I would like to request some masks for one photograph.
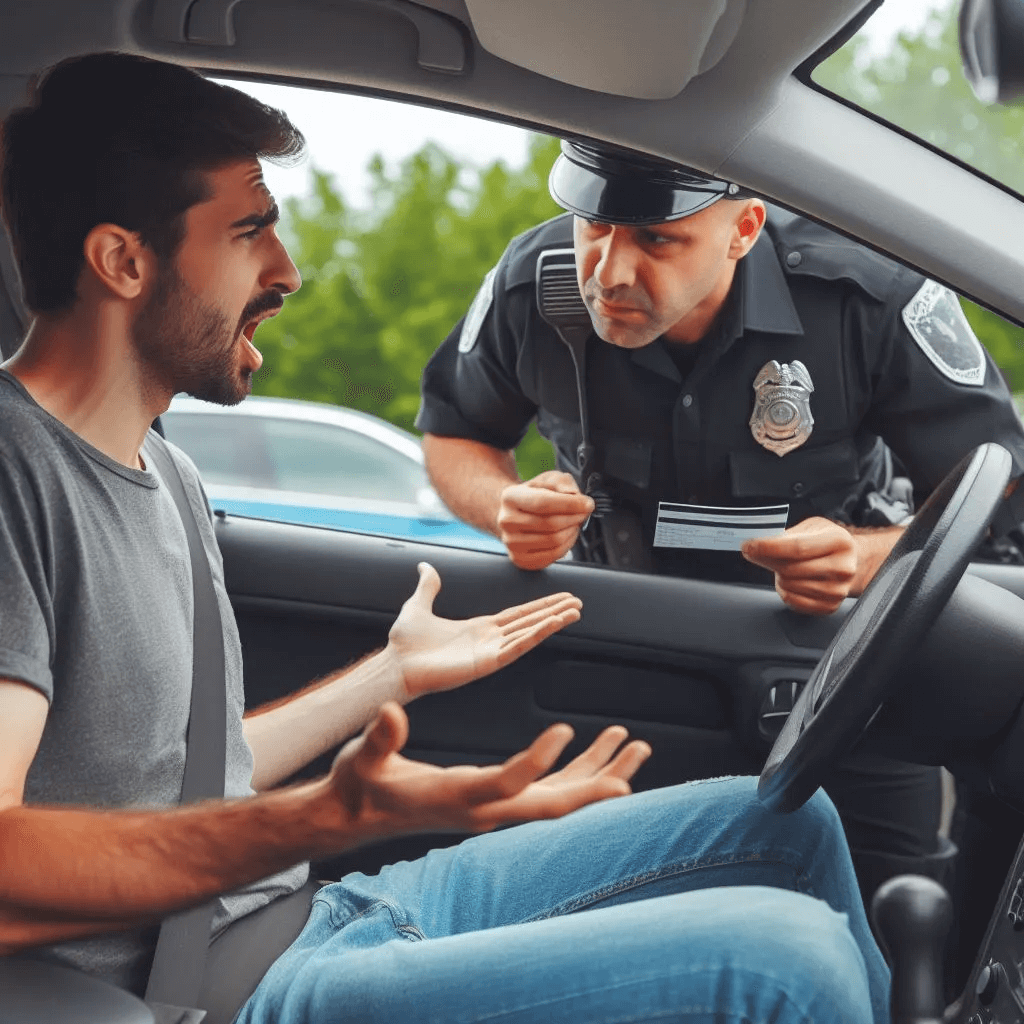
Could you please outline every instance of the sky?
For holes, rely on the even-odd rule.
[[[265,178],[278,201],[308,192],[311,165],[332,173],[348,203],[362,208],[369,204],[367,165],[375,154],[381,154],[389,166],[396,166],[402,159],[421,148],[428,140],[437,142],[460,160],[476,166],[484,166],[502,158],[512,167],[525,162],[529,133],[523,129],[477,118],[468,132],[466,115],[366,97],[258,83],[229,82],[269,104],[284,109],[307,137],[309,156],[305,164],[287,170],[266,164]],[[873,50],[884,50],[898,31],[918,29],[935,7],[946,7],[951,0],[887,0],[863,29]]]

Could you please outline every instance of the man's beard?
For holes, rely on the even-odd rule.
[[[223,312],[203,302],[183,281],[174,263],[162,265],[150,299],[137,315],[132,327],[133,342],[146,373],[155,385],[223,405],[236,405],[251,392],[251,370],[239,368],[238,339],[245,325],[267,310],[280,308],[284,298],[276,291],[262,294],[248,303],[234,327]]]

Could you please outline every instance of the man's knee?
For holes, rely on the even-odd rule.
[[[706,939],[708,954],[717,947],[725,952],[717,978],[722,1005],[741,1006],[750,1019],[765,1019],[868,1024],[872,1019],[871,996],[864,959],[848,926],[845,914],[837,913],[822,901],[798,893],[759,887],[731,889]],[[712,957],[707,964],[712,975]]]

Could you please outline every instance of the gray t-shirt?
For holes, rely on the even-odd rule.
[[[252,755],[242,732],[243,697],[241,648],[208,506],[195,466],[185,454],[150,431],[141,450],[147,471],[128,469],[94,448],[40,407],[13,376],[0,370],[0,674],[40,689],[50,702],[49,716],[26,782],[25,803],[135,809],[164,807],[178,803],[182,782],[192,679],[192,580],[186,536],[177,509],[146,451],[163,444],[180,470],[210,562],[224,630],[228,724],[225,796],[251,795]],[[137,991],[144,987],[157,929],[151,928],[62,943],[41,952]],[[216,935],[232,921],[303,885],[309,868],[302,864],[221,898],[213,928]]]

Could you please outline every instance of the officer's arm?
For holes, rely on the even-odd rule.
[[[581,526],[593,510],[593,500],[580,493],[575,480],[567,473],[548,471],[526,482],[520,482],[512,451],[504,451],[476,441],[426,433],[422,441],[428,473],[441,498],[458,517],[498,537],[506,547],[513,562],[523,569],[541,569],[565,555],[575,543]]]
[[[996,441],[1010,452],[1013,460],[1012,479],[1024,477],[1024,425],[998,367],[976,337],[952,291],[935,283],[909,274],[906,279],[896,276],[898,300],[883,307],[888,320],[865,322],[863,332],[868,359],[863,371],[876,383],[864,426],[883,438],[901,460],[918,496],[930,493],[960,460],[983,442]],[[994,536],[1002,536],[1024,523],[1024,487],[1010,492],[993,525]]]
[[[444,502],[459,519],[495,536],[499,536],[497,517],[503,489],[520,481],[512,451],[504,451],[481,442],[458,437],[449,437],[426,433],[422,441],[427,471],[434,487]]]

